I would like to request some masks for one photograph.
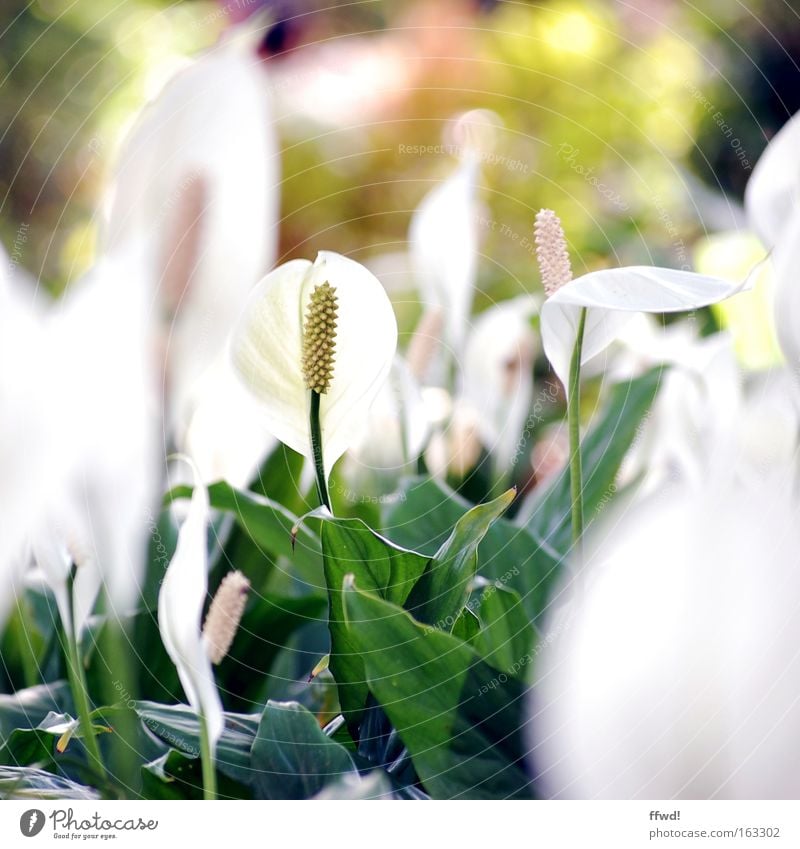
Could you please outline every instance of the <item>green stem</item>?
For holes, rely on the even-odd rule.
[[[570,364],[568,383],[568,419],[570,466],[570,478],[573,546],[579,551],[584,528],[582,468],[582,462],[580,444],[580,375],[582,348],[586,317],[586,308],[582,308],[579,317],[576,339]]]
[[[99,650],[104,667],[103,695],[105,704],[112,705],[119,702],[122,694],[126,694],[122,701],[129,702],[136,697],[136,678],[131,661],[131,647],[125,625],[115,613],[110,598],[106,595],[105,604],[106,614],[106,624],[101,633]],[[138,720],[132,710],[121,710],[114,716],[114,734],[109,736],[109,763],[120,792],[124,794],[134,793],[139,784],[140,765],[137,746],[138,732]]]
[[[204,795],[204,800],[215,800],[217,796],[216,772],[206,720],[204,716],[199,715],[200,729],[200,749]]]
[[[19,648],[19,658],[26,687],[31,687],[40,683],[40,671],[35,652],[31,643],[30,636],[24,623],[28,620],[27,607],[24,596],[17,596],[17,612],[9,619],[9,629],[14,636],[14,644]]]
[[[310,418],[310,429],[312,453],[315,468],[317,491],[321,504],[332,510],[326,481],[323,458],[323,452],[320,418],[320,408],[321,394],[311,389]]]
[[[72,632],[70,627],[70,632],[66,634],[68,661],[68,676],[82,732],[82,738],[90,758],[96,767],[100,775],[105,778],[106,774],[99,747],[91,719],[91,709],[88,696],[86,678],[83,669],[80,649],[77,638]]]

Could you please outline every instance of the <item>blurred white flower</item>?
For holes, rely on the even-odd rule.
[[[468,338],[465,349],[461,398],[475,409],[481,441],[489,454],[496,474],[505,475],[511,470],[530,408],[533,391],[533,363],[537,348],[537,338],[531,325],[531,319],[538,309],[538,302],[533,296],[521,296],[495,305],[477,317]]]
[[[224,352],[205,374],[193,413],[185,431],[177,436],[177,441],[185,453],[192,458],[204,483],[225,480],[234,487],[242,488],[250,482],[258,470],[261,459],[275,446],[276,440],[267,432],[259,421],[257,404],[233,370],[227,346]]]
[[[773,248],[779,241],[796,214],[800,204],[800,165],[797,154],[800,143],[800,113],[798,113],[771,139],[754,168],[745,190],[745,207],[750,224],[769,250]]]
[[[771,249],[775,284],[775,323],[779,342],[795,380],[800,380],[800,288],[797,278],[798,259],[800,261],[800,166],[796,152],[800,143],[800,113],[798,113],[774,136],[760,157],[746,187],[745,204],[750,225],[762,239],[766,248]]]
[[[64,545],[72,535],[87,541],[98,564],[113,606],[121,613],[128,613],[137,603],[145,561],[149,518],[156,506],[161,469],[158,457],[157,437],[161,418],[156,400],[157,370],[153,349],[151,289],[152,269],[147,251],[132,244],[100,258],[84,279],[76,282],[49,313],[47,331],[51,346],[53,381],[49,402],[51,434],[68,465],[60,495],[69,506],[68,523],[62,526]]]
[[[348,453],[348,476],[358,479],[376,477],[395,482],[402,474],[410,472],[409,466],[420,454],[428,436],[430,427],[427,417],[420,387],[401,355],[396,355],[388,378],[379,391],[369,411],[360,436],[353,444]]]
[[[396,351],[397,325],[390,301],[377,279],[359,263],[332,252],[320,252],[314,264],[306,260],[293,260],[277,268],[261,281],[250,297],[232,341],[234,368],[259,402],[262,421],[269,432],[294,450],[310,458],[312,449],[309,424],[310,392],[303,369],[304,325],[312,293],[327,282],[332,287],[337,303],[335,314],[335,352],[329,389],[321,395],[320,415],[325,472],[329,475],[333,464],[359,436],[371,405],[386,380]]]
[[[102,585],[102,576],[89,539],[81,539],[75,534],[80,522],[75,521],[67,524],[53,524],[39,530],[33,537],[32,554],[55,598],[64,630],[79,640],[93,609]],[[74,580],[70,581],[74,563]]]
[[[709,798],[796,798],[800,792],[800,578],[796,555],[800,544],[800,511],[797,504],[773,487],[743,488],[726,479],[699,487],[671,489],[599,525],[587,536],[586,589],[549,621],[548,641],[554,644],[543,653],[532,703],[531,758],[545,796],[630,799]]]
[[[38,303],[33,289],[13,272],[9,258],[0,246],[0,358],[5,365],[0,371],[0,468],[0,513],[4,519],[0,538],[0,626],[4,622],[14,598],[12,585],[25,564],[31,534],[47,511],[59,499],[59,487],[67,475],[66,457],[54,431],[54,396],[57,385],[52,372],[53,346],[46,328],[45,313]]]
[[[271,118],[268,78],[256,50],[260,32],[247,24],[230,29],[221,42],[173,77],[140,116],[127,137],[117,163],[109,203],[106,242],[111,250],[130,238],[147,239],[157,261],[158,299],[168,324],[163,328],[167,370],[167,422],[183,435],[196,406],[203,404],[204,374],[219,356],[251,289],[274,262],[277,246],[280,174],[279,150]]]
[[[206,725],[213,755],[217,742],[223,731],[224,717],[206,642],[201,630],[202,613],[208,590],[207,530],[209,519],[209,505],[207,491],[193,468],[195,486],[188,511],[179,531],[176,550],[164,576],[158,598],[158,618],[160,634],[166,650],[175,666],[189,703]]]
[[[460,159],[459,165],[448,178],[425,196],[412,217],[409,233],[411,260],[423,304],[426,308],[439,307],[445,317],[445,338],[454,357],[460,354],[467,329],[474,293],[478,255],[478,203],[476,197],[476,185],[481,157],[492,144],[495,115],[484,110],[475,110],[461,115],[455,122],[450,144]]]
[[[460,479],[465,477],[478,463],[481,457],[482,444],[480,436],[480,414],[473,406],[460,400],[453,403],[451,415],[445,426],[435,431],[430,440],[425,453],[425,459],[428,470],[435,477],[445,478],[451,476]]]

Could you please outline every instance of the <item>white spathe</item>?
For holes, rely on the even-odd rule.
[[[797,156],[800,145],[800,113],[796,113],[770,141],[756,164],[745,190],[745,206],[749,222],[769,250],[776,245],[800,206],[800,161]]]
[[[476,183],[479,166],[477,157],[466,154],[451,175],[427,194],[413,214],[409,232],[411,262],[421,299],[426,308],[441,308],[445,316],[445,340],[451,350],[451,356],[458,356],[462,346],[472,305],[477,268],[478,250],[478,209],[476,197]]]
[[[69,461],[62,492],[69,509],[58,513],[63,544],[73,536],[86,541],[100,569],[113,610],[122,616],[138,605],[146,553],[148,529],[157,506],[157,491],[161,470],[157,447],[161,418],[156,401],[157,367],[153,350],[153,305],[149,294],[152,275],[150,255],[141,244],[130,244],[100,258],[84,279],[75,283],[48,315],[48,336],[51,344],[53,381],[50,400],[52,435]],[[53,515],[44,518],[52,524]]]
[[[800,575],[795,554],[800,546],[800,509],[783,488],[735,486],[729,479],[670,490],[608,520],[587,538],[586,587],[545,626],[550,646],[541,656],[532,705],[530,754],[545,796],[624,799],[721,798],[796,799],[800,793],[800,602]]]
[[[530,408],[533,391],[533,363],[537,350],[537,339],[530,321],[537,311],[539,303],[533,296],[521,296],[495,305],[477,317],[468,337],[465,349],[461,397],[476,410],[480,439],[492,458],[493,465],[498,474],[507,474],[511,469]]]
[[[203,609],[208,592],[207,579],[208,566],[207,545],[207,531],[210,511],[207,491],[193,466],[195,485],[188,511],[179,531],[175,552],[165,574],[158,597],[158,619],[160,634],[166,650],[175,666],[188,701],[197,714],[205,721],[213,755],[224,726],[223,710],[201,628]]]
[[[111,189],[105,241],[111,249],[130,238],[147,239],[157,261],[157,300],[169,324],[163,327],[163,342],[168,366],[167,421],[184,433],[202,390],[204,374],[219,355],[251,289],[273,263],[277,249],[280,181],[280,151],[272,122],[269,80],[256,48],[262,32],[248,24],[230,29],[222,41],[168,81],[156,98],[143,111],[122,145]]]
[[[232,356],[235,369],[260,403],[261,417],[267,430],[291,448],[307,457],[311,457],[309,418],[310,391],[306,386],[301,366],[303,327],[311,294],[316,287],[327,281],[335,290],[338,303],[335,357],[330,388],[321,398],[320,417],[326,475],[330,474],[333,464],[359,436],[372,402],[388,376],[397,346],[397,325],[390,301],[378,280],[362,265],[337,253],[322,251],[313,264],[307,260],[293,260],[277,268],[261,281],[251,295],[232,339]]]
[[[591,360],[615,340],[636,313],[666,313],[691,311],[725,299],[745,289],[748,281],[734,283],[717,278],[680,270],[643,266],[633,266],[590,272],[566,284],[545,301],[541,310],[541,329],[543,348],[555,372],[567,391],[570,362],[575,345],[581,309],[587,308],[581,363]]]
[[[186,430],[175,436],[183,451],[194,460],[204,484],[209,484],[223,479],[236,488],[245,488],[258,470],[261,461],[276,444],[275,438],[268,433],[259,421],[257,402],[245,388],[233,369],[228,347],[211,367],[203,378],[201,391]]]
[[[95,605],[102,583],[102,576],[89,539],[78,537],[79,518],[73,516],[68,523],[52,523],[35,533],[31,546],[32,554],[55,598],[64,629],[79,640]],[[75,574],[70,594],[70,574],[75,563]]]

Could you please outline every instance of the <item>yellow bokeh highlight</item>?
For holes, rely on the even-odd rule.
[[[555,9],[544,25],[542,34],[545,42],[550,49],[555,52],[564,52],[569,54],[592,55],[599,45],[600,36],[595,23],[586,13],[578,9],[568,9],[564,11]]]
[[[782,357],[775,333],[773,310],[773,279],[763,246],[754,234],[743,232],[725,232],[701,239],[695,246],[694,260],[697,272],[716,276],[733,281],[741,281],[752,275],[752,289],[712,306],[712,311],[722,327],[731,333],[737,358],[743,367],[754,370],[765,369],[782,363]]]
[[[97,227],[96,222],[90,219],[71,229],[62,243],[59,260],[63,279],[73,281],[79,277],[91,267],[95,259],[97,240]]]

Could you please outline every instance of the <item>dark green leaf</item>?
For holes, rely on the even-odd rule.
[[[148,702],[137,702],[134,708],[147,732],[173,748],[193,758],[199,758],[200,748],[200,731],[198,719],[194,711],[186,705],[169,706]],[[225,713],[225,727],[217,745],[216,756],[217,769],[221,773],[245,785],[252,781],[253,775],[250,765],[250,751],[257,732],[260,717],[256,714],[243,714]]]
[[[480,598],[478,613],[482,625],[479,631],[470,641],[486,660],[497,669],[525,681],[531,672],[532,652],[535,639],[535,634],[518,593],[506,587],[491,584],[483,588]]]
[[[457,618],[452,629],[452,634],[465,642],[471,642],[481,629],[481,624],[479,619],[469,606],[465,606]]]
[[[203,799],[203,790],[202,767],[200,759],[171,748],[165,754],[142,766],[143,794],[147,799],[168,800]],[[219,799],[253,799],[253,794],[251,789],[223,774],[219,776],[217,792]]]
[[[492,524],[508,507],[516,494],[513,488],[491,502],[474,507],[460,517],[448,539],[430,561],[423,575],[414,588],[407,605],[417,620],[444,630],[451,630],[468,597],[470,584],[476,573],[478,564],[477,549]]]
[[[267,594],[257,595],[253,592],[230,651],[218,669],[217,679],[226,707],[232,710],[250,709],[253,704],[263,704],[265,690],[269,684],[268,676],[278,653],[282,651],[297,630],[316,621],[325,612],[326,600],[323,596],[286,597]]]
[[[0,694],[0,746],[4,743],[9,734],[15,729],[33,729],[51,712],[75,713],[68,682],[64,681],[56,681],[50,684],[44,684],[27,688],[11,695]]]
[[[26,767],[7,767],[0,767],[0,799],[11,800],[25,800],[29,799],[46,800],[94,800],[99,798],[99,794],[96,790],[42,770]]]
[[[428,563],[428,558],[398,546],[378,535],[359,519],[328,519],[323,521],[321,534],[324,557],[325,576],[330,602],[329,623],[331,638],[330,669],[337,683],[341,708],[351,726],[355,725],[365,704],[367,693],[362,659],[351,641],[348,630],[345,626],[342,602],[342,584],[345,574],[356,574],[359,585],[399,605],[403,604]]]
[[[304,523],[297,532],[295,543],[292,548],[293,531],[299,518],[280,504],[263,496],[235,489],[225,482],[217,482],[208,487],[211,506],[216,509],[231,514],[250,539],[270,555],[287,557],[301,568],[313,571],[319,568],[321,555],[318,537]],[[179,486],[170,491],[165,497],[166,504],[180,498],[191,498],[191,486]]]
[[[414,766],[427,791],[435,798],[529,798],[530,786],[523,765],[524,688],[514,678],[501,674],[484,662],[470,646],[450,634],[416,623],[407,611],[358,589],[348,580],[344,595],[349,630],[363,657],[370,689],[382,706],[411,753]]]
[[[663,369],[659,366],[640,377],[614,386],[603,415],[582,440],[583,504],[587,525],[614,495],[614,483],[621,464],[631,446],[660,386]],[[521,508],[519,519],[534,537],[546,541],[562,558],[571,548],[571,504],[569,470],[565,469],[542,493],[535,492]]]
[[[478,548],[478,575],[513,588],[518,592],[530,620],[535,621],[541,616],[547,605],[551,588],[559,573],[559,557],[546,543],[537,539],[527,530],[501,517],[492,524]],[[401,544],[431,555],[443,544],[454,525],[470,505],[442,483],[434,479],[416,478],[405,482],[396,504],[388,513],[385,526],[387,534]]]
[[[357,776],[357,770],[346,749],[323,732],[312,714],[296,702],[270,702],[265,708],[252,750],[252,767],[255,772],[255,785],[258,797],[269,799],[308,799],[322,791],[325,787],[348,775]]]

